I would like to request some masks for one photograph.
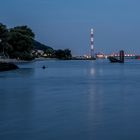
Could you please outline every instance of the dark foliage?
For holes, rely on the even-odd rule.
[[[18,26],[13,28],[12,29],[11,27],[10,32],[16,32],[28,37],[34,38],[35,36],[35,35],[32,31],[28,26]]]
[[[18,26],[13,28],[7,29],[6,25],[3,25],[1,22],[0,25],[0,53],[1,57],[2,55],[6,57],[19,59],[24,60],[31,60],[35,58],[33,57],[40,57],[38,56],[40,55],[36,54],[37,50],[41,50],[43,51],[45,55],[42,56],[47,57],[62,59],[66,60],[71,59],[72,55],[71,56],[71,52],[69,49],[61,50],[54,50],[54,49],[43,44],[35,40],[34,39],[35,35],[31,29],[27,26]]]
[[[35,36],[31,29],[29,27],[25,26],[19,26],[9,29],[4,25],[2,24],[0,24],[0,52],[4,54],[3,55],[7,56],[11,58],[16,58],[20,59],[27,60],[33,59],[31,52],[33,48],[33,39]]]
[[[54,49],[41,43],[35,40],[33,41],[34,49],[37,50],[43,50],[44,51],[48,50],[52,50]]]
[[[71,51],[68,49],[63,50],[59,49],[60,50],[56,50],[55,53],[55,57],[59,59],[67,60],[71,59],[72,55],[71,56]]]

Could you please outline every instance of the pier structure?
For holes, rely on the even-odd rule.
[[[120,62],[124,63],[124,57],[125,55],[123,50],[120,50]]]

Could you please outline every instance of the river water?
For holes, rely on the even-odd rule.
[[[136,60],[127,61],[125,64],[110,64],[107,60],[87,61],[61,61],[50,60],[46,61],[40,61],[32,63],[20,64],[18,66],[22,69],[0,73],[0,140],[133,140],[140,140],[140,61]],[[41,69],[44,64],[47,68],[45,69]]]

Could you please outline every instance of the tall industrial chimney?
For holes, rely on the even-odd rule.
[[[95,58],[94,49],[94,30],[95,29],[91,28],[91,32],[90,36],[91,42],[90,41],[91,53],[91,59],[94,58]]]

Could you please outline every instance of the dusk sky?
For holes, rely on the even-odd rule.
[[[73,54],[76,55],[88,54],[90,50],[90,28],[94,28],[95,32],[95,51],[98,52],[110,53],[120,51],[118,50],[123,49],[129,53],[140,53],[140,0],[0,0],[0,22],[7,25],[9,27],[13,27],[19,25],[28,25],[34,31],[36,35],[36,39],[41,42],[56,49],[62,48],[67,48],[71,49]]]

